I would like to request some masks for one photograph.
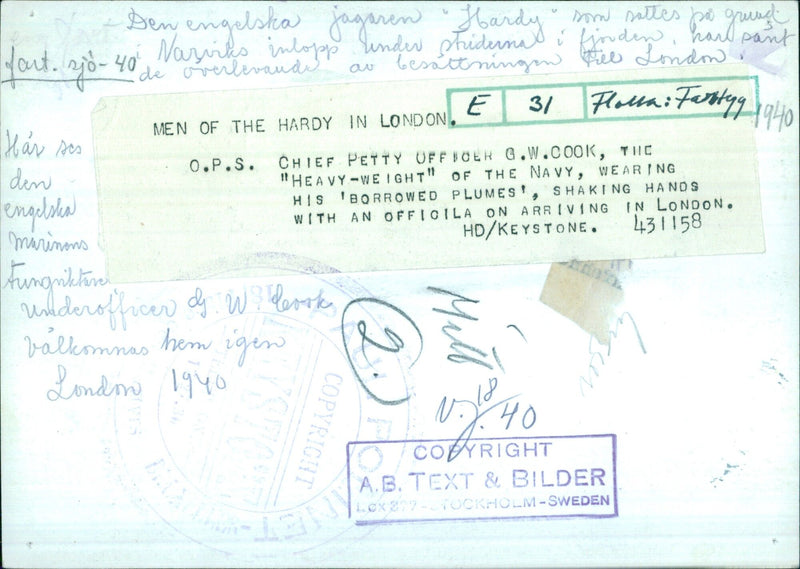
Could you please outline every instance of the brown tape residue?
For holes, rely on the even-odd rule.
[[[573,321],[603,344],[609,344],[609,329],[615,316],[615,307],[625,299],[620,277],[623,272],[631,270],[632,262],[628,260],[594,261],[574,261],[552,264],[540,296],[540,301]]]

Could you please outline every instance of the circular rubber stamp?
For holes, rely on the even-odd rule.
[[[153,364],[142,379],[143,390],[139,398],[117,401],[115,411],[116,434],[123,463],[143,498],[166,523],[188,538],[220,551],[255,559],[306,551],[350,532],[353,537],[370,529],[356,526],[348,517],[347,443],[354,441],[376,441],[405,438],[409,428],[409,405],[387,405],[374,391],[393,400],[406,399],[410,393],[406,380],[408,361],[394,353],[378,351],[364,339],[366,327],[376,340],[382,330],[381,315],[371,318],[369,303],[356,310],[351,304],[369,293],[346,276],[333,274],[282,283],[277,278],[259,279],[261,290],[245,289],[246,300],[239,294],[236,305],[219,290],[213,297],[214,282],[202,283],[208,298],[218,298],[226,310],[168,327],[159,350],[152,350]]]

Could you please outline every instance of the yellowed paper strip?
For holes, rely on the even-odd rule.
[[[103,98],[94,110],[93,123],[102,241],[112,282],[193,278],[230,268],[230,260],[268,251],[319,261],[342,271],[356,271],[515,264],[556,261],[762,252],[764,247],[753,126],[758,85],[745,66],[715,66],[613,73],[368,84],[328,85],[288,89]]]
[[[603,344],[609,344],[609,330],[616,315],[615,309],[623,300],[622,274],[630,269],[631,261],[574,261],[555,263],[551,266],[540,296],[540,301],[573,321]]]

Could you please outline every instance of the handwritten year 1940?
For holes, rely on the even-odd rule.
[[[174,392],[178,392],[180,388],[185,387],[188,392],[189,399],[192,399],[195,390],[194,385],[200,386],[200,392],[205,391],[207,395],[211,395],[212,390],[226,390],[227,384],[224,378],[216,373],[212,383],[211,376],[202,377],[196,372],[185,371],[181,372],[179,377],[179,373],[173,367],[171,370]]]

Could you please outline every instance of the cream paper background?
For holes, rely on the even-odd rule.
[[[755,108],[755,81],[747,79],[747,66],[696,67],[617,73],[344,85],[276,90],[162,95],[101,99],[92,116],[102,242],[111,282],[201,277],[204,267],[232,254],[251,254],[264,249],[321,259],[343,271],[434,268],[590,259],[633,258],[763,251],[756,145],[750,115]],[[390,128],[392,115],[438,115],[456,123],[493,124],[500,97],[506,96],[508,116],[528,108],[530,96],[548,97],[552,92],[554,115],[528,112],[527,120],[544,123],[447,129],[447,125]],[[690,104],[676,108],[681,85],[694,86],[701,99],[709,90],[745,98],[741,116],[722,118],[729,105]],[[592,111],[593,95],[616,88],[622,101],[643,95],[657,99],[661,107]],[[539,91],[535,85],[571,84],[586,82],[589,121],[572,112],[578,122],[563,123],[555,107],[582,106],[580,91]],[[489,90],[481,118],[468,115],[472,98],[484,88],[530,85],[525,99],[512,103],[512,95]],[[280,123],[299,125],[302,118],[320,130],[281,130]],[[646,185],[681,185],[684,191],[646,192]],[[366,128],[351,128],[352,117],[365,117]],[[618,175],[600,175],[599,168],[617,166]],[[553,157],[552,152],[578,152],[578,158]],[[708,77],[745,77],[740,80],[700,81]],[[651,156],[630,155],[648,146]],[[644,174],[621,174],[637,165]],[[656,174],[656,168],[667,164],[672,172]],[[169,122],[170,135],[155,133]],[[680,201],[699,204],[678,210]],[[629,190],[612,194],[612,184]],[[454,92],[448,101],[446,89],[468,89]],[[590,206],[608,210],[590,214]],[[608,122],[589,122],[599,118],[615,118]],[[642,83],[617,85],[622,80]]]

